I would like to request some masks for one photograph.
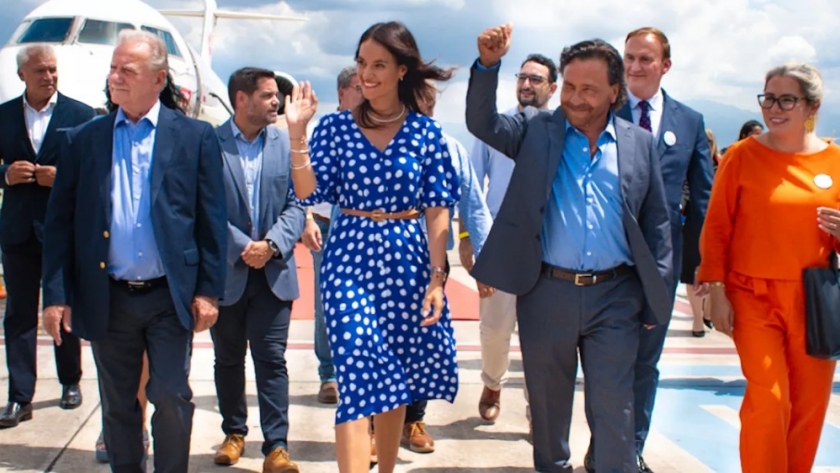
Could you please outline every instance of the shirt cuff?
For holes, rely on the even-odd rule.
[[[7,186],[11,186],[10,181],[9,183],[8,172],[7,170],[4,174],[4,177],[5,183]]]
[[[475,63],[476,67],[479,71],[487,71],[498,70],[500,67],[501,61],[498,63],[490,67],[489,68],[482,65],[479,59],[476,59]]]

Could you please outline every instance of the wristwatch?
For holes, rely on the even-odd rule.
[[[273,258],[277,258],[281,256],[281,253],[279,248],[276,243],[271,240],[267,239],[265,240],[264,240],[269,246],[273,254]]]

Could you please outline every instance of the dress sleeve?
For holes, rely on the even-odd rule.
[[[299,206],[310,206],[325,202],[333,204],[338,204],[340,184],[340,150],[335,139],[336,117],[334,113],[322,118],[314,130],[309,141],[311,165],[316,177],[317,183],[316,190],[306,199],[295,199]]]
[[[459,179],[448,150],[448,146],[439,124],[435,121],[430,119],[426,128],[426,136],[424,153],[422,184],[419,202],[421,210],[431,207],[446,207],[453,208],[460,198]]]

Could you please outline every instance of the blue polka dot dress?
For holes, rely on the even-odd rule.
[[[430,279],[430,261],[426,236],[419,220],[388,220],[376,222],[368,218],[340,214],[331,229],[321,266],[321,289],[331,350],[339,387],[339,404],[336,414],[337,424],[392,410],[415,401],[437,399],[454,400],[458,386],[456,348],[448,304],[438,324],[421,328],[423,299]],[[453,207],[458,198],[458,182],[439,123],[428,117],[409,111],[403,125],[383,153],[375,147],[360,132],[351,113],[347,111],[330,114],[321,119],[310,140],[312,166],[319,182],[316,191],[300,203],[307,206],[326,201],[350,209],[391,213],[431,207]]]

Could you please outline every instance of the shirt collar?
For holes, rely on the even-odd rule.
[[[139,123],[144,120],[148,120],[151,124],[153,128],[156,128],[158,123],[160,113],[161,105],[158,99],[146,115],[142,117],[138,122]],[[133,124],[124,113],[122,107],[119,107],[116,117],[115,124],[115,128],[119,123],[124,123]]]
[[[661,111],[663,108],[664,96],[661,88],[659,88],[655,94],[651,98],[646,101],[650,104],[650,109],[656,111]],[[628,99],[631,109],[635,109],[642,100],[634,95],[628,90]]]
[[[53,108],[57,104],[58,96],[58,92],[55,92],[50,98],[46,106],[42,110],[38,110],[31,106],[28,102],[26,97],[26,93],[24,91],[23,96],[23,102],[25,107],[34,112],[38,112],[39,113],[47,111]]]
[[[614,141],[616,140],[616,133],[614,125],[614,114],[610,112],[607,125],[600,135],[602,138],[605,134],[608,136]],[[567,134],[572,130],[573,132],[583,136],[581,132],[571,125],[567,118],[565,121],[565,130]]]
[[[230,122],[234,138],[239,139],[245,142],[250,144],[256,141],[264,138],[266,133],[266,129],[264,127],[257,136],[254,141],[249,141],[244,135],[240,129],[238,128],[233,119],[231,119]]]

